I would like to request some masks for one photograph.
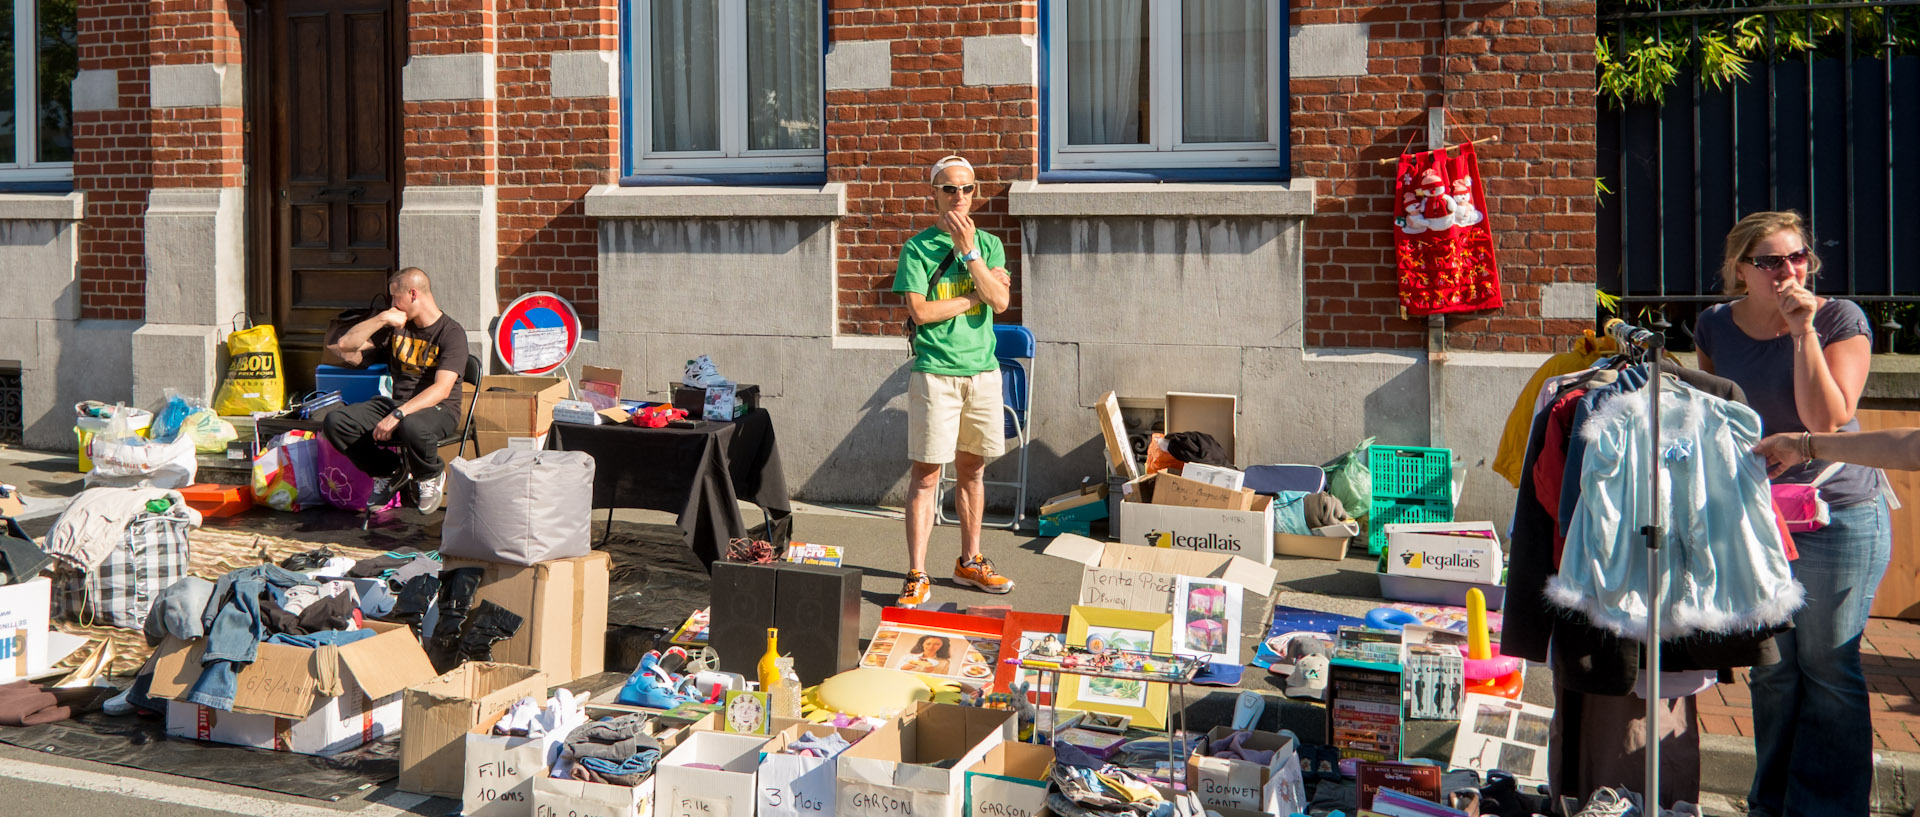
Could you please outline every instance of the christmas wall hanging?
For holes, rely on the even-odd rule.
[[[1413,316],[1495,309],[1504,304],[1473,144],[1457,145],[1458,156],[1450,156],[1447,149],[1402,155],[1398,161],[1396,179],[1395,243],[1401,305],[1407,315]]]

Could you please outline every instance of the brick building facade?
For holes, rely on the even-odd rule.
[[[1267,33],[1288,78],[1280,115],[1287,160],[1239,171],[1064,173],[1049,150],[1067,0],[824,0],[814,126],[782,113],[789,135],[817,127],[818,173],[726,176],[644,162],[647,28],[666,18],[650,0],[593,0],[561,6],[520,0],[167,0],[163,3],[80,3],[73,33],[80,68],[72,83],[70,190],[0,169],[0,226],[45,239],[0,245],[0,269],[32,296],[0,313],[0,358],[19,359],[27,381],[26,440],[43,448],[66,444],[65,406],[81,398],[150,400],[165,387],[206,394],[217,384],[219,344],[234,313],[310,321],[346,297],[313,295],[330,262],[356,287],[396,264],[427,267],[449,311],[477,334],[517,294],[546,289],[570,299],[597,336],[577,359],[628,369],[628,381],[658,394],[686,356],[709,351],[736,378],[761,384],[780,420],[790,479],[807,497],[882,500],[899,489],[904,347],[895,336],[903,311],[890,286],[899,243],[930,223],[924,168],[948,152],[971,156],[984,187],[976,223],[1004,238],[1016,291],[1012,314],[1039,337],[1034,495],[1100,468],[1086,406],[1107,389],[1144,402],[1169,389],[1241,394],[1243,449],[1266,461],[1321,461],[1366,433],[1418,445],[1454,406],[1455,448],[1483,444],[1484,401],[1461,389],[1514,389],[1535,364],[1540,354],[1591,323],[1593,307],[1594,5],[1584,0],[1440,3],[1298,0]],[[1507,301],[1498,313],[1446,318],[1446,341],[1473,374],[1437,387],[1424,321],[1398,317],[1390,222],[1392,156],[1426,143],[1430,109],[1445,106],[1448,142],[1499,137],[1478,151]],[[382,212],[335,179],[310,208],[278,208],[271,111],[308,92],[300,65],[281,77],[261,52],[311,36],[341,48],[393,49],[385,135],[354,131],[327,161],[369,167],[392,159],[393,209]],[[311,270],[275,273],[272,242],[323,241],[300,231],[309,219],[340,236]],[[360,58],[329,76],[355,90],[383,80],[381,61]],[[1326,419],[1310,440],[1286,431],[1302,413]],[[107,366],[62,365],[85,346]],[[878,466],[870,476],[835,468],[856,460]]]

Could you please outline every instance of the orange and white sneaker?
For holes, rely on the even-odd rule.
[[[903,589],[896,602],[897,606],[911,609],[927,603],[930,597],[931,589],[931,578],[926,572],[918,570],[910,570],[904,584]]]
[[[969,559],[957,559],[953,578],[956,583],[973,587],[992,594],[1003,594],[1011,592],[1015,583],[1010,579],[997,573],[991,562],[983,556],[977,555]]]

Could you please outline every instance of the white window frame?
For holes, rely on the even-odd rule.
[[[1266,58],[1268,127],[1269,139],[1263,142],[1217,143],[1187,143],[1182,140],[1181,0],[1149,0],[1149,108],[1152,145],[1068,145],[1067,90],[1068,86],[1067,3],[1059,0],[1048,3],[1049,42],[1048,46],[1049,166],[1050,171],[1184,169],[1278,166],[1280,158],[1280,137],[1287,122],[1281,101],[1281,88],[1288,78],[1280,75],[1280,47],[1287,24],[1278,0],[1266,0],[1268,41]]]
[[[731,101],[719,109],[719,151],[656,151],[652,149],[651,58],[651,0],[629,0],[633,32],[629,42],[632,84],[630,91],[634,106],[628,125],[635,154],[631,159],[631,171],[636,174],[659,173],[727,174],[732,173],[825,173],[826,167],[824,29],[819,46],[822,65],[820,92],[814,101],[821,114],[821,148],[798,150],[751,150],[747,149],[746,0],[699,0],[718,3],[718,92],[721,99]]]
[[[14,8],[14,52],[15,68],[14,115],[15,159],[38,154],[38,77],[37,0],[0,0],[12,3]],[[43,181],[63,181],[72,179],[72,162],[0,162],[0,182]]]

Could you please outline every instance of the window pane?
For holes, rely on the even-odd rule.
[[[653,151],[711,151],[719,149],[717,100],[718,4],[710,0],[651,0],[651,106]]]
[[[14,10],[12,0],[0,0],[0,164],[18,162],[15,154],[17,125],[15,116],[16,92],[14,50]]]
[[[747,7],[747,76],[748,150],[821,149],[821,15],[819,0],[749,0]]]
[[[1148,9],[1145,0],[1067,0],[1067,92],[1068,140],[1069,145],[1148,144]]]
[[[1266,0],[1185,0],[1182,11],[1183,143],[1267,142],[1267,54],[1270,42],[1267,29]]]
[[[39,109],[39,127],[36,162],[72,162],[71,88],[77,69],[76,0],[39,0],[37,21],[38,27],[37,82]]]

